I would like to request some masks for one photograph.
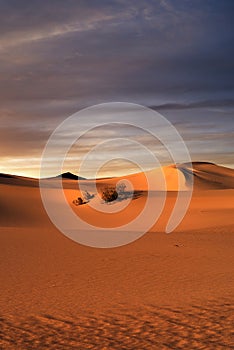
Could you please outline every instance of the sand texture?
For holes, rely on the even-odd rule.
[[[149,349],[153,350],[170,349],[232,349],[234,345],[232,341],[233,310],[234,220],[234,170],[207,163],[194,163],[192,169],[185,165],[166,167],[162,170],[165,176],[168,190],[166,204],[159,221],[143,237],[132,243],[118,248],[98,249],[84,246],[72,241],[59,232],[50,221],[42,204],[37,180],[2,174],[0,178],[0,242],[1,247],[0,270],[0,349],[26,350],[31,349]],[[72,200],[79,195],[76,180],[63,178],[64,192],[68,203],[77,215],[96,225],[107,227],[130,220],[142,210],[147,196],[147,188],[144,173],[127,176],[134,189],[140,193],[121,213],[107,214],[98,214],[86,204],[77,207],[72,204]],[[182,190],[186,191],[192,177],[194,181],[194,192],[188,212],[181,223],[172,234],[164,234],[167,221],[176,199],[179,180],[183,185]],[[103,186],[116,184],[121,178],[97,180],[97,189],[101,191]],[[159,169],[149,171],[149,175],[156,179],[155,195],[159,196],[162,190],[161,183],[157,179]],[[51,190],[57,192],[54,180],[46,180],[48,188],[53,183]],[[88,187],[92,183],[88,180],[82,180]]]

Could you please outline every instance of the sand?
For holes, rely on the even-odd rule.
[[[172,166],[164,169],[168,186],[170,190],[162,216],[149,232],[135,242],[118,248],[102,249],[86,247],[72,241],[59,232],[50,221],[42,205],[37,180],[18,177],[0,176],[0,240],[1,247],[0,270],[1,287],[0,300],[0,349],[172,349],[231,349],[233,345],[231,335],[233,319],[233,285],[234,207],[233,170],[211,164],[195,163],[192,170],[182,164],[179,171]],[[175,232],[168,234],[163,233],[177,194],[177,176],[184,175],[184,191],[187,183],[192,175],[195,181],[193,198],[186,216]],[[103,225],[103,217],[95,216],[93,210],[86,205],[74,207],[70,201],[78,194],[76,182],[72,180],[65,180],[65,194],[70,205],[77,214]],[[143,191],[141,195],[130,203],[125,210],[123,221],[133,216],[143,207],[146,197],[144,176],[139,173],[128,178],[133,184],[135,189]],[[107,227],[121,219],[115,214],[104,214]],[[105,184],[114,184],[122,179],[99,180],[100,188]],[[157,174],[158,170],[152,170],[151,175]]]

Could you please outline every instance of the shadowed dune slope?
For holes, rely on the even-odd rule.
[[[201,190],[212,189],[223,189],[234,188],[234,170],[232,169],[217,165],[212,163],[198,162],[193,162],[192,168],[187,165],[189,164],[182,164],[177,167],[183,174],[186,180],[186,183],[189,184],[191,183],[191,178],[193,178],[194,184],[194,189],[196,190],[203,189]]]
[[[34,187],[38,187],[39,185],[39,180],[34,178],[25,177],[16,175],[5,174],[1,173],[0,176],[0,184],[11,185],[19,186]]]

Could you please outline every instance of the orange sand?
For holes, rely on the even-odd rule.
[[[82,246],[68,239],[57,230],[50,221],[42,206],[37,180],[15,177],[0,176],[0,224],[0,234],[1,248],[0,271],[1,290],[0,297],[0,349],[8,349],[155,349],[232,349],[231,328],[233,320],[233,292],[234,200],[234,171],[229,169],[209,164],[195,163],[193,169],[189,169],[186,165],[180,166],[180,171],[170,166],[164,170],[169,191],[164,212],[157,223],[145,236],[131,244],[113,249],[98,249]],[[178,177],[185,176],[184,181],[184,188],[192,175],[195,181],[193,198],[188,212],[180,225],[175,232],[168,235],[163,233],[168,218],[175,202]],[[107,213],[104,218],[94,214],[93,210],[85,205],[73,209],[89,221],[113,223],[113,216],[110,220]],[[123,221],[135,215],[143,206],[147,193],[143,192],[139,198],[134,199],[124,211]],[[69,204],[78,194],[75,181],[65,180],[65,192]],[[142,174],[128,176],[135,189],[145,191],[145,180]],[[104,183],[115,184],[119,179],[99,180],[99,187]],[[156,177],[158,170],[152,170],[150,176]]]

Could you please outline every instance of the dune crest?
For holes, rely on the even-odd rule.
[[[234,170],[232,169],[217,165],[212,163],[204,162],[192,162],[192,168],[187,165],[186,163],[181,165],[177,166],[178,168],[183,174],[186,180],[186,184],[189,184],[191,181],[191,177],[193,177],[194,183],[194,190],[223,189],[229,189],[227,188],[234,189]]]
[[[187,190],[193,182],[194,190],[227,189],[234,189],[234,170],[229,168],[206,162],[193,162],[192,167],[187,163],[166,166],[147,171],[119,177],[97,179],[96,182],[98,187],[109,185],[116,185],[119,181],[128,180],[132,185],[135,190],[148,191],[147,177],[152,185],[149,190],[160,191],[166,190],[169,191]],[[92,179],[86,179],[68,172],[57,176],[43,180],[47,187],[51,185],[55,186],[57,181],[62,178],[64,186],[64,188],[77,189],[77,180],[82,183],[88,184],[92,184],[96,181]],[[6,174],[0,174],[0,184],[33,187],[39,187],[39,180],[37,179],[14,175]],[[165,184],[164,182],[163,177],[165,177]]]
[[[188,190],[193,183],[193,189],[197,190],[226,189],[234,189],[234,170],[229,168],[206,162],[193,162],[192,167],[187,163],[166,166],[147,171],[120,177],[107,179],[97,179],[97,185],[106,184],[116,184],[120,181],[126,180],[130,181],[135,190],[148,191],[147,177],[152,184],[154,185],[150,187],[150,191],[162,191],[166,189],[168,191],[176,191],[180,190],[184,191]],[[165,179],[165,183],[164,184],[163,175]]]

